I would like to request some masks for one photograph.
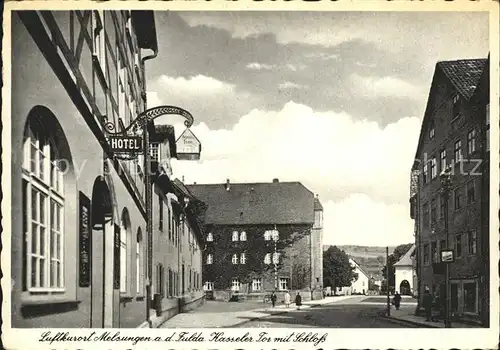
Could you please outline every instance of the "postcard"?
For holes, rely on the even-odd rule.
[[[2,342],[5,349],[254,349],[399,348],[496,348],[499,342],[499,90],[499,5],[492,1],[110,1],[6,2],[3,14],[2,171]]]

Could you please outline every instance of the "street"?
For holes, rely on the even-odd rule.
[[[383,298],[378,297],[365,299],[357,298],[349,299],[304,310],[297,310],[284,314],[272,315],[259,320],[253,321],[240,325],[241,328],[282,328],[293,327],[336,328],[415,328],[410,325],[391,322],[379,316],[384,310]]]

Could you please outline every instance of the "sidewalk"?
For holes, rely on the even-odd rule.
[[[444,322],[440,320],[436,322],[432,321],[426,321],[425,316],[415,316],[415,305],[410,306],[410,305],[405,306],[401,304],[400,310],[397,310],[391,305],[390,317],[386,315],[386,309],[382,312],[381,316],[389,320],[400,323],[405,323],[424,328],[444,328]],[[481,325],[475,325],[467,323],[452,321],[452,328],[481,328]]]
[[[256,308],[252,310],[233,311],[229,310],[218,312],[201,312],[196,309],[191,312],[178,314],[159,326],[158,328],[231,328],[272,315],[287,313],[291,311],[297,311],[297,307],[292,303],[288,309],[282,304],[272,308],[269,303],[262,307],[256,303],[255,306]],[[327,298],[321,300],[305,301],[299,310],[302,310],[326,304],[335,303],[347,299],[352,298],[351,296]],[[221,303],[221,308],[227,306],[236,305],[239,303],[234,303],[211,301],[205,303]]]

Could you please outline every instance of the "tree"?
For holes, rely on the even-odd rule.
[[[354,271],[355,267],[350,264],[348,255],[337,247],[332,245],[323,255],[323,272],[324,286],[330,286],[334,291],[337,287],[350,286],[352,282],[356,280],[359,276]]]
[[[382,272],[384,278],[389,280],[389,286],[393,288],[395,287],[395,271],[394,264],[398,262],[409,250],[412,247],[413,243],[399,245],[394,249],[393,253],[389,255],[388,259],[389,271],[389,279],[387,276],[387,264],[383,267]]]

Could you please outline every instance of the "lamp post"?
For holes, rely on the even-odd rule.
[[[441,187],[444,203],[444,220],[446,239],[446,249],[450,250],[449,236],[448,217],[448,201],[450,196],[451,178],[451,170],[449,166],[442,170],[440,175]],[[451,301],[450,278],[449,263],[445,261],[445,289],[446,293],[445,302],[445,319],[444,323],[446,328],[451,328]]]
[[[187,111],[179,107],[171,106],[158,106],[146,110],[141,113],[123,130],[115,132],[115,126],[113,122],[108,122],[104,124],[104,129],[110,142],[114,158],[128,160],[135,159],[138,153],[143,153],[144,157],[145,208],[146,214],[147,248],[146,307],[146,320],[152,329],[152,324],[150,319],[152,280],[153,271],[152,246],[153,237],[152,228],[152,197],[151,170],[150,141],[148,128],[155,119],[161,116],[168,115],[179,115],[185,118],[184,125],[188,128],[192,126],[194,119],[192,115]],[[137,148],[137,137],[138,130],[142,130],[142,150]]]

